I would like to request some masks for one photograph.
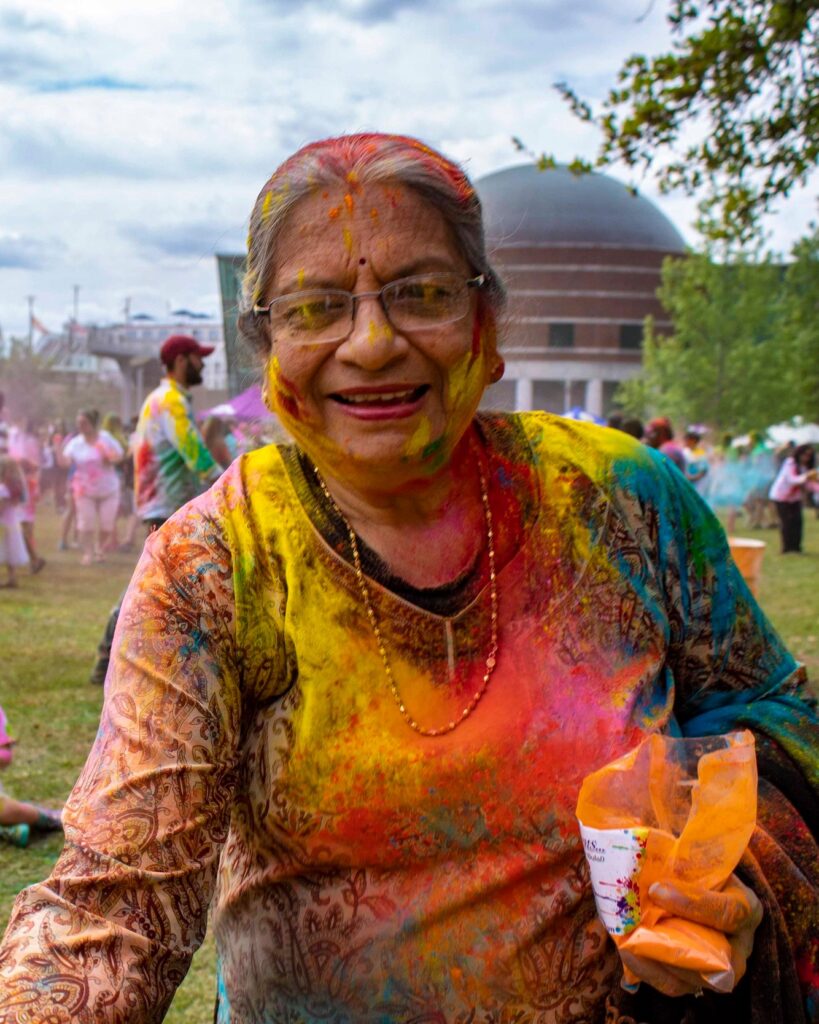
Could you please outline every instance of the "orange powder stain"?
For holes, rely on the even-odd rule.
[[[340,207],[334,207],[329,210],[328,215],[329,219],[333,220],[338,218],[340,211]]]
[[[378,212],[377,208],[373,207],[370,211],[370,218],[373,220],[377,220],[379,215]]]
[[[354,208],[354,202],[352,197],[348,192],[344,197],[344,203],[349,213],[352,213]]]

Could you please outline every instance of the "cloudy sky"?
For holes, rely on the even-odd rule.
[[[393,130],[417,135],[464,163],[473,178],[521,161],[510,136],[562,159],[595,155],[596,132],[574,120],[551,85],[564,78],[591,101],[603,96],[623,58],[633,51],[654,52],[667,44],[663,0],[423,0],[30,0],[25,4],[0,0],[0,326],[6,336],[27,331],[27,296],[34,295],[36,317],[54,330],[72,313],[73,286],[78,284],[81,321],[119,320],[127,297],[133,311],[160,315],[179,306],[216,314],[219,307],[214,252],[241,251],[250,207],[266,177],[282,159],[305,141],[350,130]],[[774,247],[787,250],[816,208],[806,194],[771,223]],[[682,198],[664,198],[660,204],[690,241],[693,204]],[[640,188],[649,196],[656,194],[647,181]]]

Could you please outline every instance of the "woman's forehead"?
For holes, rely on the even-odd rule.
[[[411,263],[427,254],[432,257],[458,261],[459,254],[451,229],[440,212],[430,203],[412,190],[398,184],[376,184],[360,187],[354,192],[339,188],[318,189],[295,206],[279,236],[276,279],[293,274],[293,268],[305,263],[311,271],[372,261],[377,271],[391,272],[395,263]]]

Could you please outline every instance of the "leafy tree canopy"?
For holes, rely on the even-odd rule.
[[[672,31],[672,51],[653,57],[635,54],[626,59],[600,110],[596,112],[565,82],[556,86],[580,118],[599,126],[604,137],[595,166],[605,166],[621,161],[634,168],[656,171],[661,191],[677,189],[701,198],[699,227],[709,238],[744,243],[759,235],[761,218],[797,185],[804,185],[819,160],[819,0],[669,0],[668,20]],[[547,167],[550,157],[540,158]]]
[[[706,252],[664,261],[659,296],[674,326],[670,336],[658,335],[651,322],[647,322],[642,375],[622,385],[617,399],[628,411],[640,415],[666,414],[680,422],[703,422],[720,431],[743,432],[798,415],[819,422],[819,331],[815,328],[819,302],[819,231],[815,227],[812,234],[795,245],[792,263],[786,267],[767,260],[740,259],[728,265],[714,261]]]

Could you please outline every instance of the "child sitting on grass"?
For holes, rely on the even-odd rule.
[[[40,832],[48,832],[62,830],[62,812],[15,800],[5,794],[0,785],[0,840],[22,847],[27,845],[31,831]],[[13,758],[13,748],[16,741],[7,734],[7,717],[0,706],[0,770],[8,766]]]

